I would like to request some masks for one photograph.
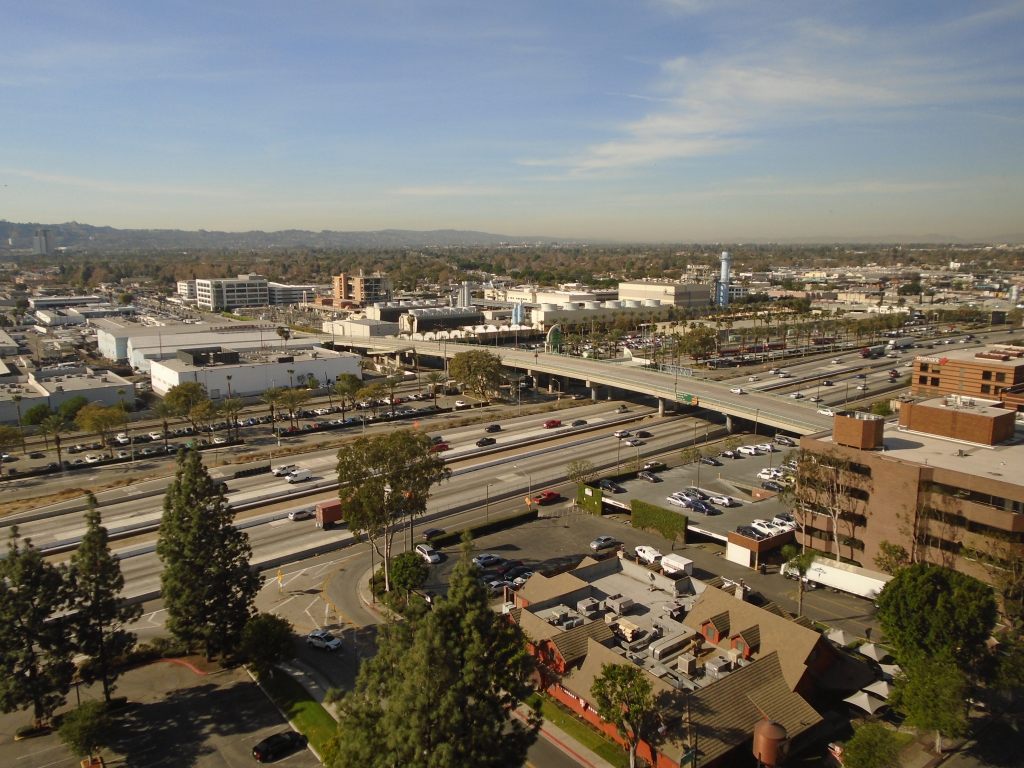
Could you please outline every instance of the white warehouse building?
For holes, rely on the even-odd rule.
[[[283,354],[279,351],[260,353],[241,353],[212,346],[204,350],[181,351],[175,358],[151,362],[150,369],[152,389],[155,394],[163,396],[173,387],[185,382],[195,382],[203,385],[212,400],[230,396],[244,397],[258,395],[272,387],[297,386],[313,377],[318,388],[330,386],[341,374],[351,374],[361,379],[361,358],[358,354],[334,351],[320,347],[293,354]]]

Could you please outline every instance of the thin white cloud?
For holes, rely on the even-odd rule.
[[[64,187],[71,187],[109,193],[157,196],[187,196],[211,198],[228,198],[238,194],[238,190],[205,186],[184,186],[153,183],[126,182],[102,179],[47,173],[27,169],[7,168],[0,168],[0,174],[14,176],[42,183]]]
[[[763,141],[771,141],[788,126],[801,126],[814,122],[877,123],[906,117],[908,111],[936,107],[964,109],[988,101],[1019,100],[1019,82],[1004,79],[989,65],[951,56],[948,50],[937,51],[925,44],[915,51],[915,40],[902,29],[884,30],[839,27],[814,20],[798,20],[781,25],[771,44],[711,50],[701,57],[681,56],[663,62],[660,82],[650,84],[657,106],[644,116],[622,126],[620,135],[594,144],[559,160],[574,176],[649,165],[660,162],[730,153]],[[542,165],[544,160],[533,158],[521,164]],[[1017,4],[1000,10],[1002,16],[1016,10]],[[991,24],[998,14],[986,19]]]

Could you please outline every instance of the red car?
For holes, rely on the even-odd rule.
[[[562,497],[560,493],[550,490],[545,490],[534,497],[533,502],[539,505],[545,505],[559,501]]]
[[[562,426],[562,422],[557,419],[549,419],[543,423],[544,428],[556,428]]]
[[[441,443],[436,443],[429,447],[429,453],[436,453],[446,451],[450,449],[449,443],[444,442],[439,442]]]

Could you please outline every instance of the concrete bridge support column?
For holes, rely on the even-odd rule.
[[[585,386],[590,389],[591,397],[592,401],[598,401],[599,397],[597,386],[590,381],[586,381]]]
[[[731,434],[734,432],[734,428],[733,417],[727,414],[725,417],[725,424],[727,433]]]
[[[658,416],[662,418],[665,414],[665,398],[658,398]]]

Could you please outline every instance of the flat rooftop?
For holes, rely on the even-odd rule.
[[[1011,370],[1024,365],[1024,347],[996,344],[987,346],[983,349],[971,348],[961,348],[946,350],[937,347],[934,352],[927,354],[920,354],[915,356],[915,361],[930,362],[952,362],[976,364],[994,368],[1004,368]],[[1008,359],[1003,360],[992,357],[977,357],[978,353],[987,354],[997,354],[1004,351]]]

